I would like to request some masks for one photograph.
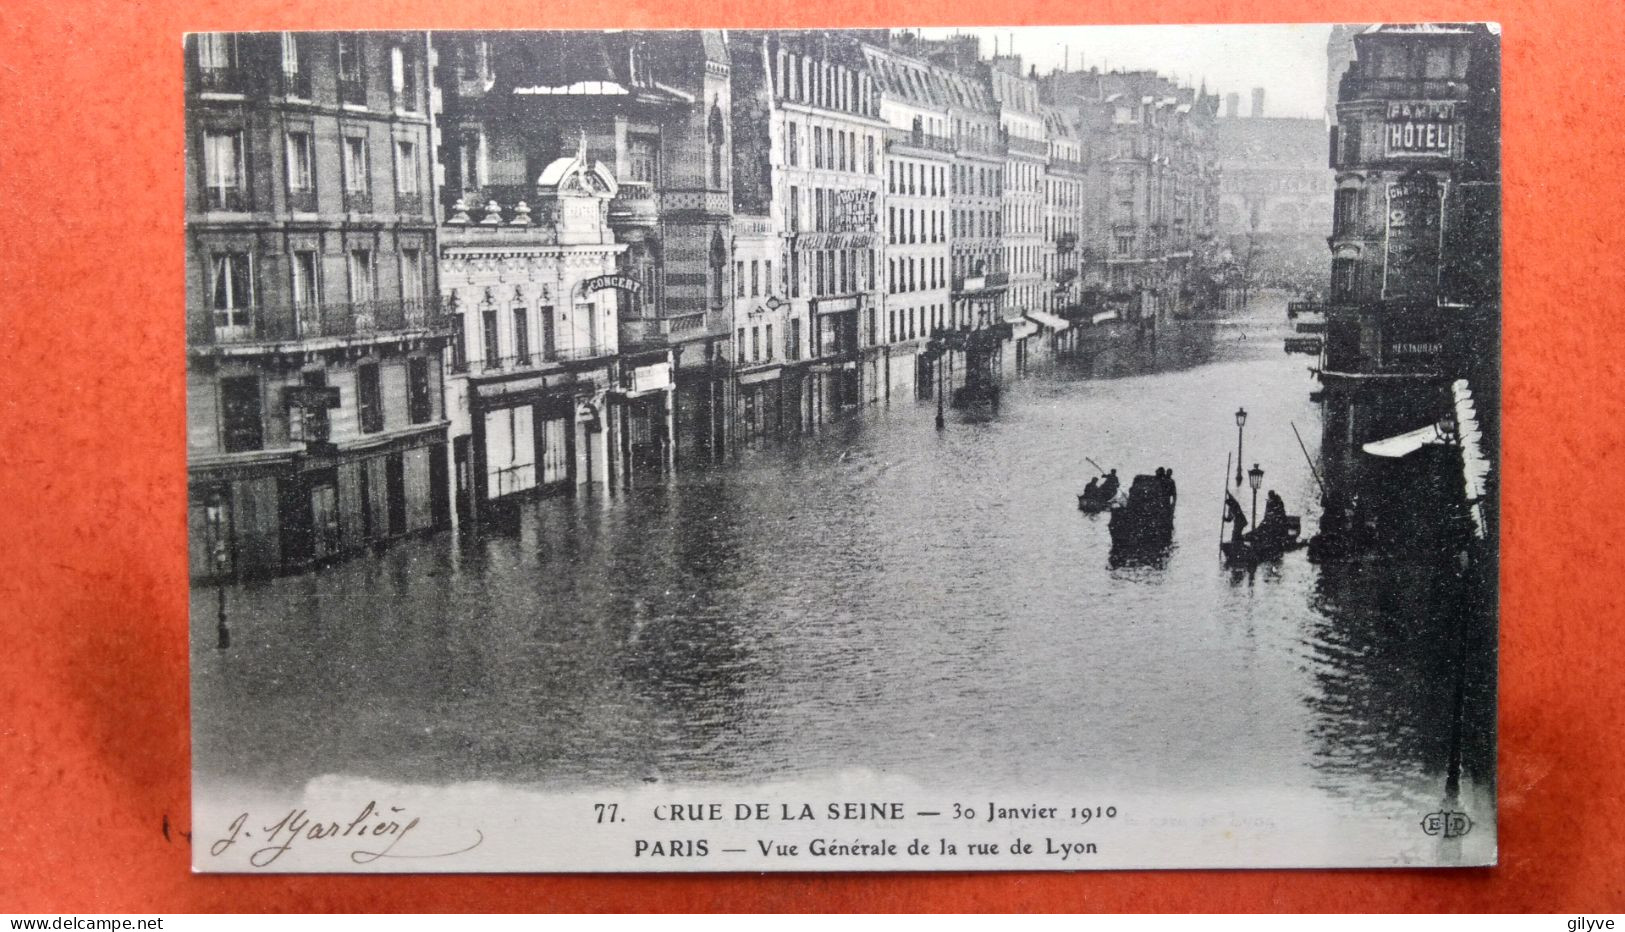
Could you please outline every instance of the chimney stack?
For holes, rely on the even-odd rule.
[[[1255,87],[1252,91],[1252,111],[1251,116],[1254,118],[1259,118],[1264,116],[1265,98],[1265,89],[1261,87]]]
[[[1236,118],[1240,116],[1239,109],[1240,94],[1235,92],[1231,92],[1226,95],[1226,117],[1231,118]]]

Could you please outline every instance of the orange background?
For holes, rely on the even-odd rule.
[[[191,876],[187,841],[160,828],[189,826],[185,508],[181,33],[200,29],[911,25],[1213,21],[1221,7],[1210,0],[1014,0],[983,7],[901,0],[731,0],[564,4],[499,0],[147,0],[11,0],[0,14],[0,384],[0,907],[24,911],[764,909],[1399,910],[1625,911],[1621,628],[1619,470],[1599,459],[1620,450],[1618,356],[1613,346],[1622,290],[1621,93],[1625,88],[1625,35],[1612,0],[1316,2],[1245,0],[1224,5],[1224,17],[1237,22],[1493,19],[1504,23],[1505,307],[1504,559],[1501,706],[1501,867],[1485,870],[952,875],[295,877]]]

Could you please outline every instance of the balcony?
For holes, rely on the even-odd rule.
[[[487,375],[521,372],[570,363],[605,359],[616,355],[617,351],[606,340],[579,346],[564,348],[542,349],[531,353],[472,360],[466,359],[454,359],[450,367],[453,374],[468,374],[475,378]]]
[[[640,346],[662,345],[680,341],[707,334],[707,312],[700,311],[660,318],[634,318],[621,320],[621,330],[623,341],[629,345]]]
[[[291,72],[283,70],[276,72],[276,93],[284,98],[302,100],[311,100],[311,82],[309,73],[303,71]]]
[[[1041,140],[1031,140],[1010,135],[1007,140],[1007,148],[1011,152],[1042,156],[1048,156],[1048,142]]]
[[[1078,238],[1076,232],[1065,232],[1055,236],[1055,247],[1057,252],[1063,254],[1072,252],[1076,247]]]
[[[246,73],[236,66],[199,66],[195,72],[197,91],[201,93],[220,93],[241,94],[245,92],[246,84]]]
[[[367,106],[367,90],[364,76],[353,74],[341,74],[338,83],[339,101],[343,104],[358,105],[363,107]]]
[[[891,143],[950,153],[956,150],[954,140],[948,137],[934,135],[918,130],[907,130],[896,128],[888,128],[885,132],[885,141]]]
[[[438,331],[450,328],[450,320],[443,314],[439,297],[425,297],[321,304],[263,305],[236,312],[237,319],[245,322],[231,327],[193,327],[189,335],[189,344],[195,347],[281,343],[332,338],[351,338],[412,331]]]
[[[206,210],[217,211],[242,212],[250,210],[250,201],[246,190],[239,188],[230,188],[210,187],[205,190],[204,205]]]
[[[318,210],[317,193],[312,189],[291,189],[288,193],[288,209],[294,212],[313,213]]]
[[[373,209],[373,203],[370,191],[345,191],[344,196],[344,210],[349,213],[371,213]]]
[[[652,183],[645,182],[621,182],[617,195],[609,205],[608,220],[611,227],[618,230],[629,227],[656,227],[659,218],[658,205]]]

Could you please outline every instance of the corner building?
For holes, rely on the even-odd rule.
[[[441,355],[451,331],[438,300],[427,59],[424,33],[205,33],[186,38],[186,198],[188,510],[191,576],[239,578],[300,570],[450,523]]]

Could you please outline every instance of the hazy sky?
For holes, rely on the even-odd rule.
[[[1036,65],[1041,73],[1062,65],[1069,46],[1071,67],[1152,69],[1197,85],[1205,78],[1210,92],[1241,94],[1241,114],[1250,114],[1252,87],[1266,88],[1266,116],[1322,116],[1326,89],[1326,44],[1331,28],[1326,25],[1207,25],[1203,26],[1086,26],[928,28],[919,31],[931,38],[966,32],[980,37],[983,56],[992,55],[996,36],[1000,53],[1009,51],[1011,43],[1027,64]]]

